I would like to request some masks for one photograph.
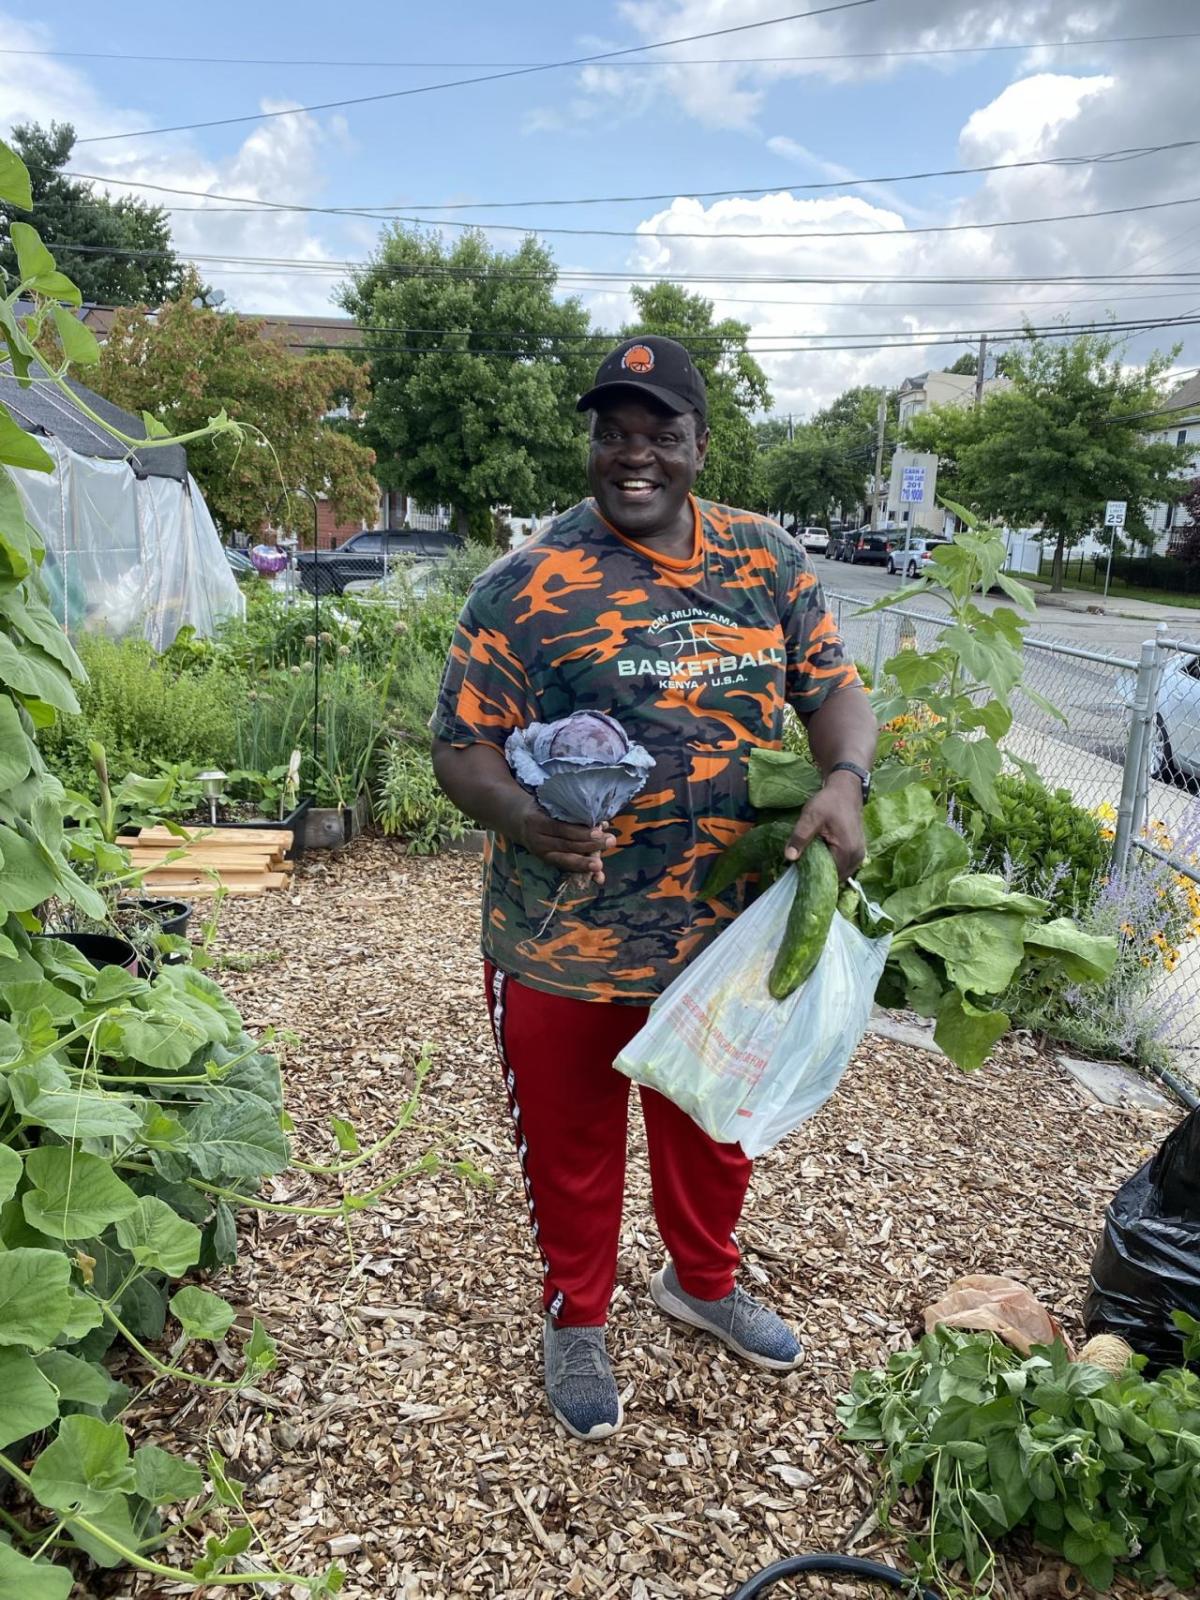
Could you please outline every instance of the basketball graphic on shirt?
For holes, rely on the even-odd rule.
[[[639,344],[631,347],[623,354],[620,365],[625,369],[637,375],[644,375],[652,371],[654,366],[654,354],[646,345]]]

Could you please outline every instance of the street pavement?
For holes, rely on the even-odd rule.
[[[1200,643],[1200,611],[1114,597],[1105,606],[1100,596],[1074,590],[1052,597],[1043,586],[1036,586],[1037,612],[1029,631],[1041,637],[1063,640],[1077,646],[1137,660],[1142,641],[1152,638],[1160,621],[1166,624],[1168,636]],[[901,576],[890,577],[884,567],[833,562],[816,555],[812,561],[825,589],[871,602],[904,586]],[[935,615],[943,614],[944,608],[930,598],[918,597],[905,607]],[[1012,603],[1000,593],[983,602],[985,609]],[[1088,612],[1088,606],[1103,607],[1100,612]]]

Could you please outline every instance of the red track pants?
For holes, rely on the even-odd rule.
[[[533,1231],[545,1265],[544,1304],[562,1326],[603,1325],[615,1282],[625,1174],[629,1082],[611,1063],[644,1022],[648,1008],[559,997],[526,986],[486,963],[487,997],[497,1049],[504,1073]],[[642,1088],[640,1094],[647,1137],[655,1217],[684,1289],[699,1298],[717,1299],[731,1291],[740,1256],[734,1237],[753,1165],[737,1145],[716,1143],[678,1107],[656,1092]]]

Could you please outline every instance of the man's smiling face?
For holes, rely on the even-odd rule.
[[[695,412],[673,415],[666,409],[631,392],[627,400],[619,394],[593,415],[588,466],[589,484],[603,517],[622,534],[641,540],[681,534],[692,521],[687,498],[703,465],[708,443],[708,430]]]

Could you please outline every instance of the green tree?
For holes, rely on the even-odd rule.
[[[859,454],[847,455],[837,435],[825,433],[810,424],[794,428],[793,439],[768,450],[763,457],[763,471],[768,503],[803,524],[828,519],[832,507],[856,503],[863,497],[867,464]]]
[[[220,412],[254,417],[261,434],[244,443],[221,436],[202,439],[188,447],[189,464],[219,525],[227,534],[237,529],[256,534],[265,524],[308,531],[312,513],[302,500],[283,500],[284,488],[325,497],[346,521],[373,520],[379,506],[373,452],[354,434],[362,425],[339,426],[327,419],[340,409],[355,417],[367,403],[369,384],[365,369],[342,353],[296,356],[264,335],[262,321],[192,306],[196,284],[186,283],[182,298],[166,304],[153,320],[140,307],[119,311],[88,382],[108,400],[136,411],[146,407],[174,433],[187,433]]]
[[[787,442],[793,430],[793,425],[790,418],[774,416],[756,421],[753,425],[757,446],[760,451],[765,451]]]
[[[639,316],[624,329],[622,337],[660,334],[683,342],[706,382],[711,443],[698,486],[704,496],[724,504],[752,508],[763,491],[755,463],[757,439],[751,416],[771,405],[767,376],[747,348],[749,325],[729,318],[713,322],[713,302],[669,282],[630,289]]]
[[[1011,385],[990,395],[979,408],[938,407],[911,420],[904,442],[940,456],[939,482],[952,482],[956,498],[1014,526],[1040,523],[1055,540],[1051,589],[1061,591],[1065,551],[1101,523],[1105,500],[1126,500],[1130,526],[1145,524],[1152,504],[1175,496],[1177,474],[1190,457],[1190,449],[1157,442],[1151,435],[1155,413],[1163,404],[1162,381],[1173,357],[1157,353],[1140,369],[1123,365],[1124,343],[1111,335],[1085,335],[1065,343],[1029,335],[1006,362]]]
[[[84,302],[118,305],[147,304],[157,306],[180,292],[186,270],[173,251],[168,215],[162,208],[129,198],[114,200],[95,191],[90,184],[69,178],[63,172],[71,157],[76,134],[70,124],[51,123],[48,131],[37,124],[17,125],[12,134],[12,144],[29,170],[34,207],[43,241],[56,254],[80,291]],[[15,279],[18,262],[7,229],[28,215],[12,204],[0,204],[4,228],[0,243],[0,269]],[[115,253],[124,250],[149,251],[151,255],[131,256]]]
[[[371,364],[372,392],[364,417],[364,437],[376,451],[381,484],[408,493],[420,503],[451,505],[458,529],[490,524],[489,507],[502,503],[521,516],[571,504],[585,491],[585,423],[574,404],[593,378],[596,357],[587,340],[588,314],[577,300],[555,301],[556,268],[549,252],[531,237],[509,255],[492,249],[481,232],[469,231],[448,247],[436,234],[396,227],[385,232],[375,257],[341,290],[340,303],[362,326]]]

